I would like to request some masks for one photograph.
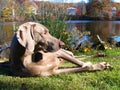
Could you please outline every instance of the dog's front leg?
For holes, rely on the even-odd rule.
[[[55,53],[59,59],[60,58],[61,58],[65,60],[80,66],[84,67],[88,66],[88,67],[92,65],[92,68],[93,66],[94,70],[96,70],[100,69],[98,70],[102,69],[102,67],[100,67],[102,63],[103,68],[105,67],[103,66],[110,66],[108,63],[104,62],[99,63],[97,64],[93,64],[90,62],[83,62],[80,60],[76,59],[72,53],[72,52],[62,49],[61,49],[56,52]],[[95,57],[93,56],[89,56],[82,59],[86,59],[91,57]]]
[[[61,49],[56,52],[55,53],[59,59],[60,58],[61,58],[65,60],[80,66],[83,66],[84,64],[85,63],[77,59],[73,56],[72,52],[62,49]]]

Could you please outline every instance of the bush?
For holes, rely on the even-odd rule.
[[[87,44],[86,46],[84,42],[82,45],[78,48],[80,49],[76,49],[76,46],[79,40],[81,40],[82,37],[90,34],[90,32],[81,32],[75,28],[74,29],[72,32],[67,31],[66,28],[66,23],[67,22],[58,20],[56,21],[41,21],[41,24],[45,25],[49,30],[50,32],[50,34],[59,39],[65,43],[65,47],[63,47],[67,50],[69,50],[73,52],[74,53],[80,52],[84,50],[84,48],[88,48],[88,44],[90,47],[90,44],[86,43]],[[77,39],[73,37],[79,37]]]
[[[72,50],[72,48],[69,43],[70,41],[71,36],[70,31],[69,33],[66,29],[66,23],[64,21],[60,21],[58,20],[56,21],[41,21],[40,23],[44,25],[49,29],[50,33],[50,34],[59,39],[65,43],[65,47],[64,48],[68,50]]]

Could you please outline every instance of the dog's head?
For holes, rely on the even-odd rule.
[[[32,52],[35,50],[39,50],[37,49],[42,50],[48,51],[52,52],[50,51],[55,51],[59,50],[63,45],[64,47],[64,43],[58,39],[54,37],[51,35],[50,34],[48,29],[44,26],[38,23],[31,22],[27,22],[27,23],[21,25],[16,33],[17,39],[20,44],[28,50]]]

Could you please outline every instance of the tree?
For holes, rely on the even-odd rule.
[[[103,6],[102,13],[102,15],[106,18],[111,19],[112,17],[111,7],[112,8],[111,0],[103,0],[102,5],[103,3],[104,8]]]
[[[101,12],[104,6],[102,3],[97,0],[92,0],[87,6],[87,15],[91,16],[92,17],[96,17],[101,16]]]
[[[5,4],[6,6],[7,0],[0,0],[0,19],[2,16],[2,12],[4,8]]]
[[[17,10],[18,6],[15,0],[3,0],[2,3],[0,5],[2,4],[2,5],[5,5],[3,7],[1,6],[2,7],[1,15],[3,18],[7,18],[8,19],[9,18],[9,19],[14,17],[15,18],[16,10]],[[3,3],[3,4],[2,3]]]

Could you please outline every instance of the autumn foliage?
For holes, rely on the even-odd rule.
[[[19,0],[0,0],[0,21],[17,21],[34,20],[63,20],[70,16],[67,15],[67,8],[72,7],[77,8],[76,14],[78,15],[74,16],[71,16],[75,19],[79,19],[82,15],[89,17],[93,17],[108,18],[108,19],[112,18],[111,7],[116,7],[117,11],[118,12],[120,11],[120,4],[118,3],[114,3],[109,1],[111,0],[102,0],[102,2],[101,2],[98,0],[91,0],[93,1],[87,4],[84,4],[84,5],[80,3],[72,4],[74,3],[59,3],[49,2],[41,1]],[[85,8],[84,10],[84,14],[83,15],[83,11],[80,9],[84,7]],[[118,14],[117,12],[117,16],[119,16],[119,12]]]

